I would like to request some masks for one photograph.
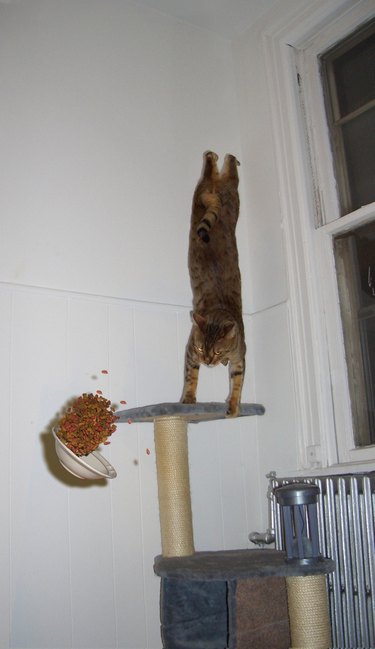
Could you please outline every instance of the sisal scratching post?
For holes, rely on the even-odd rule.
[[[187,423],[185,419],[176,416],[158,418],[154,419],[154,431],[159,504],[162,551],[163,556],[167,557],[182,556],[189,556],[194,554],[194,549],[190,487],[188,455]]]
[[[331,635],[325,574],[318,575],[286,577],[291,639],[291,649],[328,649],[331,645]]]
[[[154,422],[154,428],[159,504],[162,548],[163,557],[187,557],[194,554],[194,548],[189,474],[187,428],[188,422],[195,423],[226,418],[227,404],[223,402],[217,402],[186,404],[180,403],[164,402],[116,412],[118,422]],[[239,416],[263,415],[265,411],[264,406],[260,404],[241,404]]]

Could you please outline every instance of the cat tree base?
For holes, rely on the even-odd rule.
[[[161,595],[160,602],[161,632],[164,649],[257,649],[328,649],[330,645],[330,627],[326,594],[326,574],[334,570],[334,562],[329,559],[320,560],[313,564],[307,565],[288,563],[284,551],[268,550],[234,550],[210,552],[197,552],[194,556],[167,558],[161,556],[155,557],[154,570],[161,579]],[[301,605],[291,599],[302,594]]]

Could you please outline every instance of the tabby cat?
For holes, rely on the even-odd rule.
[[[217,164],[218,156],[212,152],[205,152],[203,170],[193,197],[188,259],[193,298],[192,327],[186,349],[184,387],[181,402],[186,403],[195,403],[199,369],[201,364],[212,366],[229,363],[230,391],[226,416],[233,417],[238,416],[245,369],[245,354],[246,350],[242,315],[241,282],[235,233],[236,225],[239,213],[238,176],[237,167],[239,163],[233,155],[226,155],[222,171],[218,171]]]

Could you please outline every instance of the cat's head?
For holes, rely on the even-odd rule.
[[[193,311],[192,316],[193,320],[192,341],[195,352],[198,356],[199,362],[208,366],[214,366],[220,363],[227,365],[229,359],[233,350],[237,344],[237,334],[238,330],[237,325],[234,321],[227,318],[221,320],[217,319],[212,322],[207,318]]]

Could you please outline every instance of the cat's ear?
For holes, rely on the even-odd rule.
[[[197,313],[196,312],[192,312],[192,316],[193,320],[202,331],[203,331],[206,325],[206,320],[204,317]]]
[[[224,324],[223,329],[224,334],[223,338],[231,339],[236,335],[237,331],[237,327],[235,322],[229,321]]]

